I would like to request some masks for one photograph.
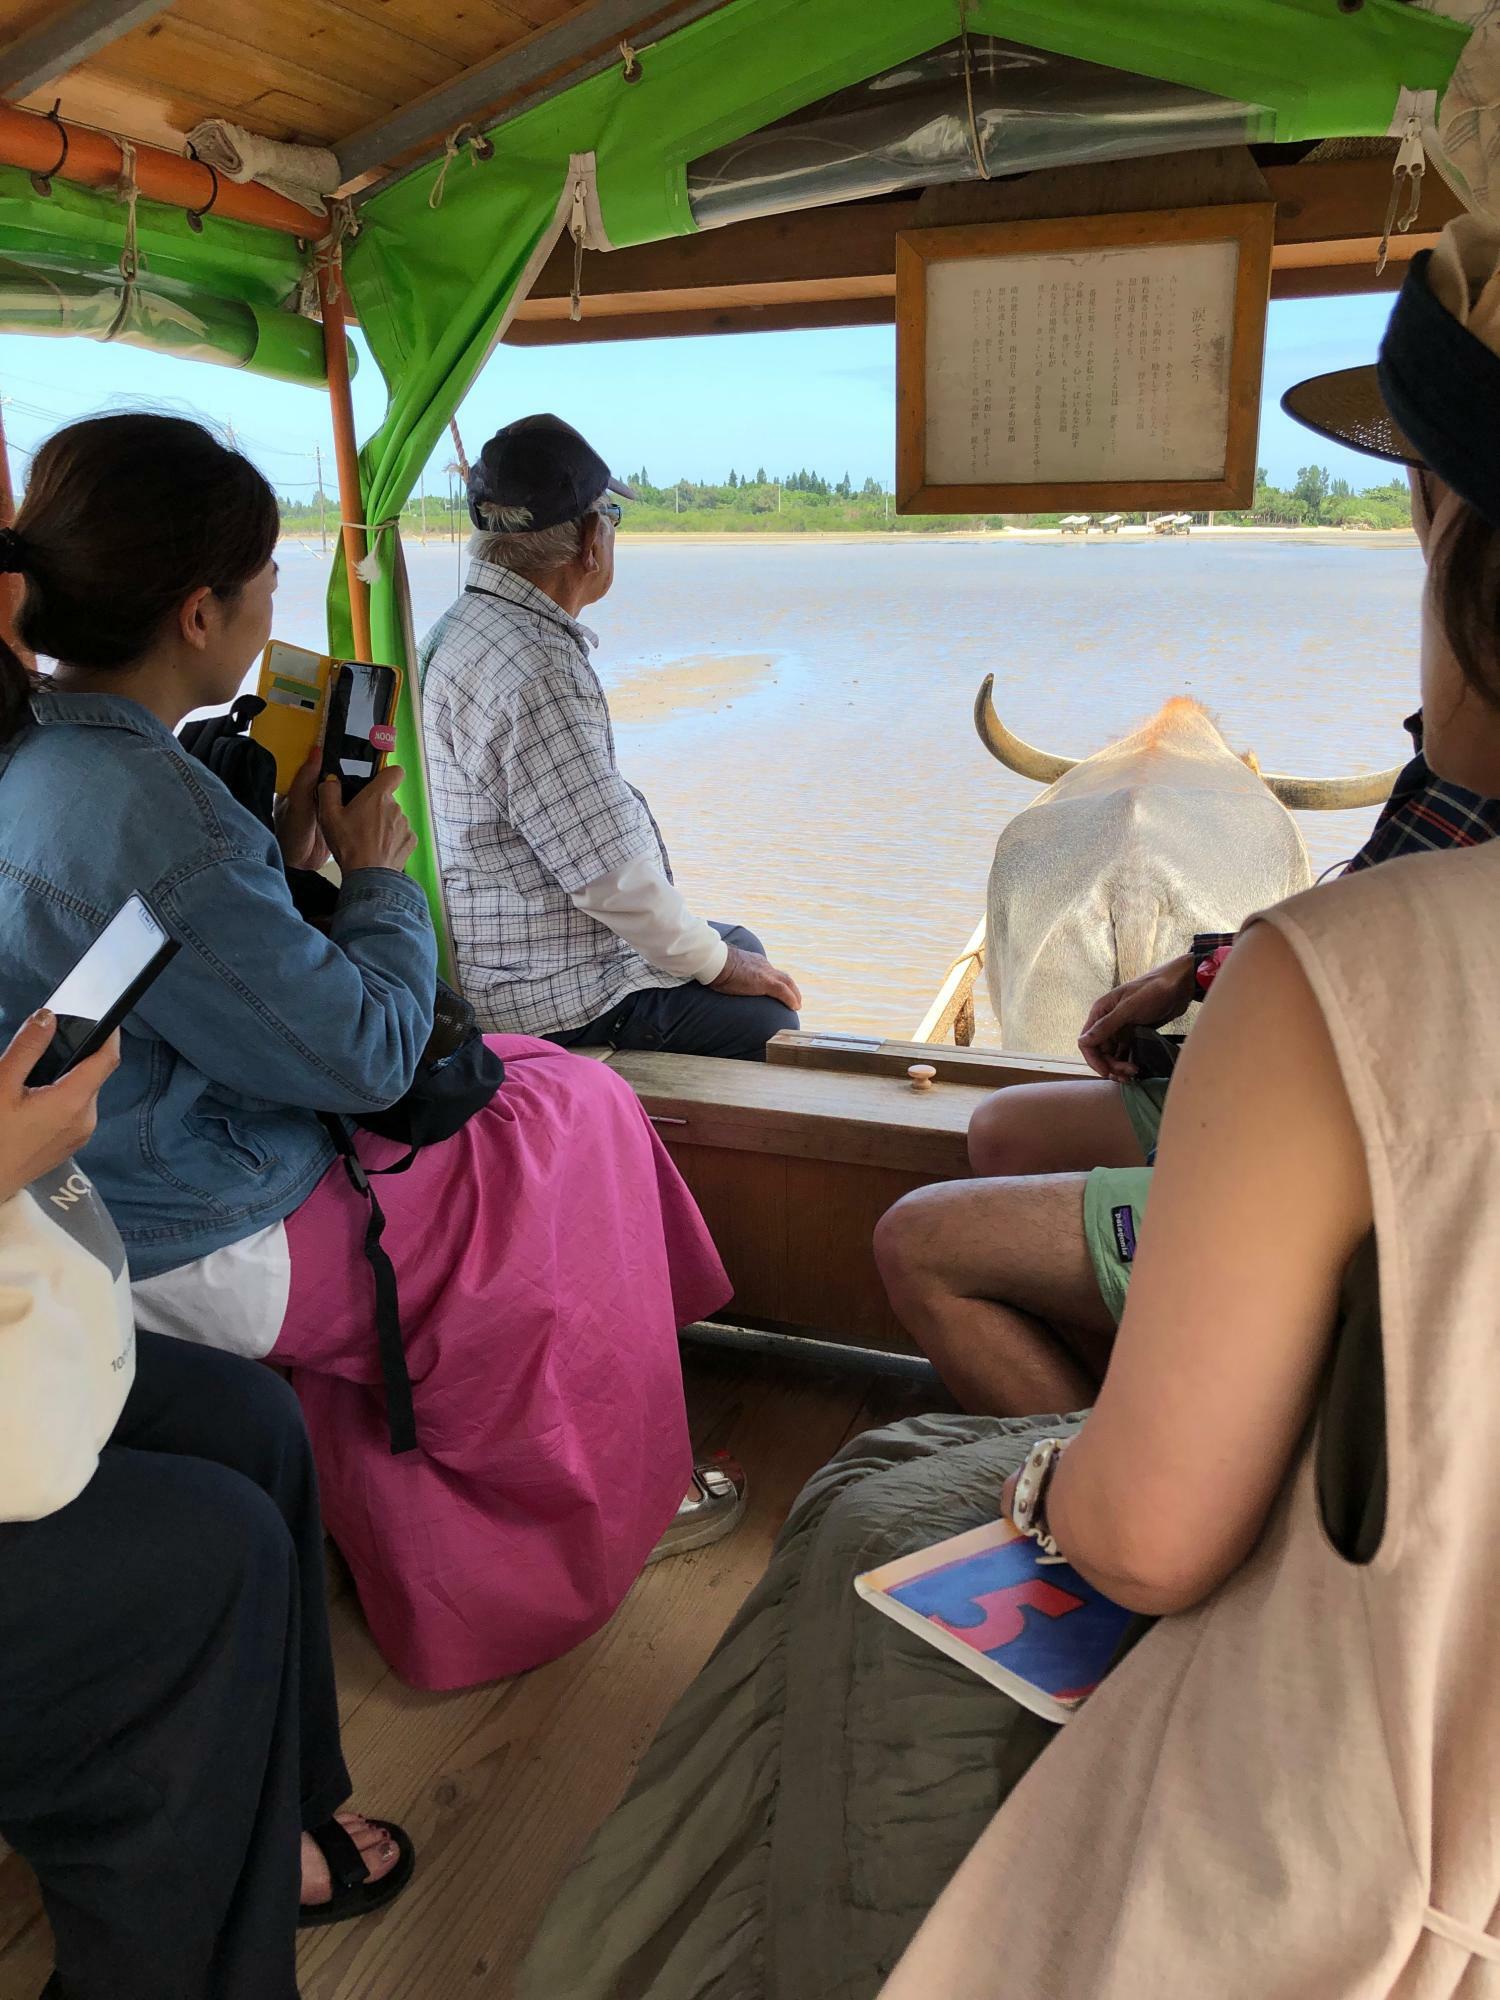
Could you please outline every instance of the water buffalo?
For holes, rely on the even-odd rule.
[[[1048,755],[1022,742],[1003,726],[992,703],[993,676],[986,676],[974,704],[975,728],[990,753],[1009,768],[1048,787],[1004,828],[998,840],[988,888],[986,962],[990,994],[1006,1046],[1037,1054],[1076,1055],[1076,1038],[1092,1003],[1107,990],[1186,949],[1196,931],[1233,930],[1248,914],[1309,886],[1308,852],[1289,810],[1366,808],[1387,798],[1397,771],[1324,781],[1266,776],[1251,755],[1237,756],[1201,705],[1187,697],[1170,699],[1152,720],[1122,740],[1082,760]]]

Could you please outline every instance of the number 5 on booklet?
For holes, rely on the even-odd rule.
[[[1084,1701],[1108,1671],[1133,1615],[1098,1592],[1067,1564],[1043,1559],[1037,1545],[1005,1521],[995,1521],[856,1578],[856,1591],[876,1608],[1050,1721],[1062,1722]]]

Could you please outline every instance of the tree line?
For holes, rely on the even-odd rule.
[[[1057,526],[1060,513],[897,516],[893,495],[873,476],[856,486],[847,470],[837,481],[805,468],[776,479],[760,466],[753,475],[732,468],[723,482],[680,480],[664,486],[654,483],[645,468],[626,476],[641,497],[627,506],[626,523],[630,531],[835,533],[876,532],[924,533]],[[1402,528],[1410,525],[1410,496],[1404,477],[1358,491],[1320,466],[1306,466],[1287,490],[1273,485],[1265,468],[1257,468],[1254,502],[1249,509],[1218,511],[1214,520],[1238,525]],[[408,501],[402,516],[403,534],[460,540],[470,532],[466,501],[456,474],[451,471],[441,492],[422,490]],[[335,496],[281,501],[284,525],[293,532],[337,535],[339,512]],[[1146,514],[1125,513],[1126,523],[1144,523]]]

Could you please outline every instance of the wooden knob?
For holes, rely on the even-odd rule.
[[[929,1064],[920,1063],[909,1066],[907,1073],[913,1090],[924,1091],[932,1089],[936,1073],[935,1067]]]

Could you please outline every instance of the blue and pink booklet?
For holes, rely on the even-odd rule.
[[[1132,1614],[1097,1591],[1066,1563],[1045,1560],[1037,1544],[1001,1519],[855,1578],[856,1592],[882,1612],[1048,1720],[1064,1723],[1106,1675]]]

